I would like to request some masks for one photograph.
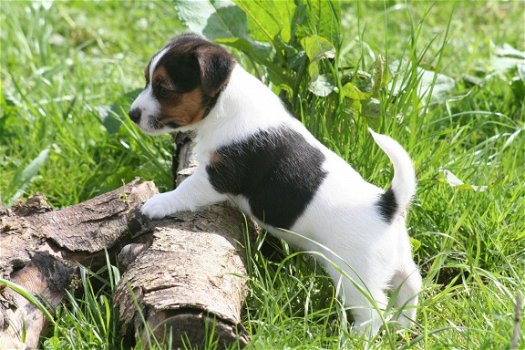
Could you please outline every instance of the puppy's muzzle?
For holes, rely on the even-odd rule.
[[[141,115],[141,110],[138,108],[134,108],[129,111],[128,114],[130,118],[134,123],[138,124],[140,123]]]

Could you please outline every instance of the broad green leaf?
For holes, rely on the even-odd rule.
[[[115,116],[110,106],[98,106],[94,108],[98,114],[100,121],[105,128],[109,135],[117,134],[121,126],[121,122],[117,115]]]
[[[390,82],[392,78],[390,70],[386,63],[385,59],[382,55],[378,55],[374,64],[373,71],[373,82],[374,84],[373,89],[373,93],[376,94],[379,90],[383,88]]]
[[[333,44],[323,37],[316,35],[306,37],[301,40],[301,44],[310,62],[308,69],[309,75],[312,80],[316,80],[319,74],[319,66],[318,62],[323,59],[331,58],[335,58],[335,48]]]
[[[350,99],[349,108],[353,113],[360,114],[362,113],[362,104],[360,100],[354,99]]]
[[[96,111],[98,112],[100,120],[102,124],[107,130],[108,134],[112,135],[118,133],[122,124],[120,114],[122,110],[128,110],[134,99],[139,95],[142,90],[143,89],[139,88],[126,93],[122,96],[110,106],[102,106],[96,107]]]
[[[361,91],[364,93],[370,93],[369,95],[373,94],[374,81],[373,80],[372,75],[364,71],[358,70],[353,76],[352,80],[351,80],[354,85]]]
[[[484,79],[479,77],[467,74],[466,74],[462,76],[463,83],[468,87],[477,86],[482,86],[484,83]]]
[[[232,2],[228,0],[207,0],[197,1],[175,0],[175,5],[178,14],[183,23],[193,32],[202,35],[211,40],[222,38],[248,38],[247,31],[247,22],[246,15]]]
[[[332,43],[326,39],[318,35],[313,35],[301,39],[301,44],[305,51],[310,61],[313,62],[328,58],[335,58],[336,49]]]
[[[491,58],[491,66],[497,73],[502,73],[511,69],[518,67],[518,71],[525,70],[525,51],[521,51],[514,48],[510,44],[505,44],[500,47],[493,47]]]
[[[368,123],[372,126],[377,127],[380,120],[381,110],[381,105],[379,100],[373,97],[363,103],[361,113],[363,116],[367,118]]]
[[[342,91],[343,95],[353,100],[355,100],[362,101],[370,98],[372,94],[370,92],[368,93],[363,92],[356,86],[352,83],[348,83],[343,86]]]
[[[183,22],[190,30],[218,43],[233,47],[243,52],[250,57],[258,62],[268,66],[271,65],[271,57],[272,47],[267,44],[254,41],[248,33],[246,14],[232,2],[228,0],[223,0],[217,1],[211,0],[195,1],[175,0],[177,11],[180,18]]]
[[[241,51],[253,59],[260,63],[268,65],[271,63],[271,56],[272,46],[262,43],[255,42],[248,38],[232,37],[227,38],[218,38],[214,40],[216,43],[226,45],[232,47]]]
[[[427,96],[431,90],[432,91],[431,102],[437,103],[444,102],[448,97],[455,86],[455,80],[445,75],[432,71],[426,70],[420,67],[417,67],[417,73],[419,78],[419,82],[416,90],[418,99],[422,101],[427,101]],[[394,75],[403,74],[411,69],[410,65],[405,61],[395,61],[390,64],[390,68],[393,74]],[[391,90],[394,95],[398,94],[406,88],[403,85],[403,79],[399,78],[390,82],[387,89]],[[437,76],[434,83],[434,76],[437,75]]]
[[[40,168],[45,162],[49,155],[49,149],[45,149],[23,169],[18,171],[14,176],[8,187],[9,191],[16,191],[14,195],[8,200],[7,204],[8,206],[12,205],[15,201],[21,197],[26,187],[30,184],[34,177],[38,172]]]
[[[412,248],[412,252],[416,252],[420,248],[422,244],[421,241],[418,240],[412,237],[409,237],[409,240]]]
[[[296,6],[293,1],[265,0],[236,0],[235,2],[240,9],[245,13],[248,18],[248,26],[251,37],[255,40],[265,42],[273,42],[278,35],[283,42],[289,42],[291,38],[291,32],[292,22]]]
[[[319,76],[319,65],[317,61],[312,61],[308,66],[308,72],[311,79],[314,80]]]
[[[298,6],[296,12],[293,31],[296,38],[300,40],[304,37],[316,34],[337,45],[340,43],[342,30],[341,23],[341,10],[339,1],[325,0],[297,0]]]
[[[316,80],[310,82],[308,89],[313,93],[318,96],[325,97],[329,95],[333,90],[334,92],[334,86],[325,75],[319,75]]]
[[[251,42],[242,38],[224,38],[222,39],[216,39],[215,42],[233,47],[243,52],[258,63],[264,65],[269,76],[270,80],[274,84],[280,86],[284,85],[291,88],[291,79],[283,71],[280,65],[273,64],[270,53],[272,49],[271,46],[255,42]]]

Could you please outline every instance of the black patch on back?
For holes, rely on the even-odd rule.
[[[387,223],[391,223],[396,212],[398,208],[398,205],[392,188],[390,188],[381,195],[377,204],[379,212],[383,218]]]
[[[322,168],[325,157],[320,150],[309,144],[302,135],[295,131],[285,127],[261,131],[240,142],[219,148],[217,152],[217,157],[206,168],[211,183],[218,192],[245,196],[248,200],[252,212],[256,218],[265,223],[275,227],[287,229],[291,228],[297,219],[303,212],[312,199],[317,190],[326,176],[326,172]]]

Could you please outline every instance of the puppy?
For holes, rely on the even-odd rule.
[[[140,211],[149,218],[161,218],[179,211],[194,211],[204,206],[229,200],[260,223],[270,232],[300,249],[321,252],[328,259],[320,259],[335,283],[342,283],[343,304],[352,312],[356,330],[374,337],[382,324],[381,309],[387,306],[386,290],[391,290],[396,297],[395,305],[403,309],[398,321],[407,327],[415,319],[418,297],[421,287],[421,277],[412,257],[404,216],[416,186],[415,173],[411,160],[405,150],[393,139],[370,131],[375,141],[393,162],[395,173],[391,188],[385,191],[367,182],[348,164],[314,138],[300,122],[289,114],[277,96],[266,86],[243,69],[226,50],[195,35],[177,36],[152,57],[145,70],[146,87],[132,104],[129,116],[146,133],[154,135],[176,131],[194,130],[198,169],[173,191],[156,195],[146,202]]]

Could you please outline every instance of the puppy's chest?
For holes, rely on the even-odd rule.
[[[206,170],[211,184],[218,192],[244,197],[248,203],[252,214],[259,220],[274,227],[290,229],[311,201],[326,176],[325,172],[322,167],[326,157],[320,150],[308,143],[300,133],[287,127],[280,127],[259,131],[251,135],[242,141],[223,146],[211,154]]]

